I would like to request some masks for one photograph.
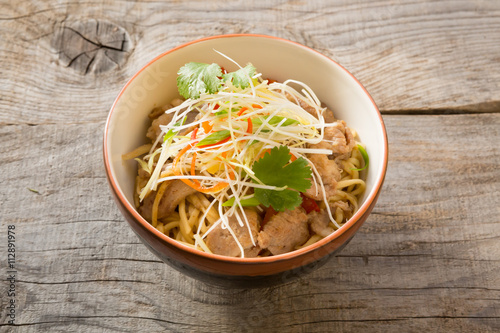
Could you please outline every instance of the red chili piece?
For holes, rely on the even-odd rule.
[[[320,209],[316,201],[306,196],[302,193],[300,193],[300,194],[302,198],[302,203],[301,205],[302,207],[306,212],[308,214],[313,211],[320,212]]]

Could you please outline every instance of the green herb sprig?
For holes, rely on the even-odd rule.
[[[306,160],[301,157],[290,163],[290,149],[286,146],[282,145],[274,148],[253,164],[252,170],[257,178],[264,184],[279,187],[287,187],[282,191],[256,188],[254,189],[254,197],[267,207],[272,206],[276,211],[293,210],[303,202],[299,192],[304,192],[312,186],[311,180],[312,174],[311,168]]]
[[[233,72],[223,74],[220,65],[213,63],[211,64],[195,62],[189,62],[180,68],[178,72],[177,83],[179,94],[185,98],[198,99],[202,93],[213,94],[221,90],[224,82],[231,81],[235,87],[246,88],[250,85],[249,78],[251,78],[255,75],[256,69],[253,65],[249,64],[243,68]]]

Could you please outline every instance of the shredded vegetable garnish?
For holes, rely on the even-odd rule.
[[[285,190],[280,188],[288,185],[277,185],[267,180],[265,176],[274,176],[277,170],[262,168],[258,177],[252,170],[255,162],[264,156],[264,153],[283,146],[294,159],[308,153],[332,154],[330,150],[305,147],[307,143],[314,144],[322,140],[321,132],[324,127],[324,118],[317,119],[296,103],[294,99],[300,98],[302,102],[317,109],[318,114],[322,115],[323,109],[314,98],[306,98],[290,86],[284,84],[249,78],[250,82],[247,88],[241,88],[241,81],[238,87],[226,80],[220,91],[212,94],[202,93],[196,101],[189,99],[180,105],[166,111],[175,115],[169,125],[161,126],[164,136],[164,141],[159,150],[160,157],[146,187],[141,194],[141,200],[161,182],[160,171],[170,175],[169,179],[181,179],[190,186],[201,192],[207,193],[224,192],[223,197],[232,198],[238,203],[241,196],[252,193],[258,184],[271,186],[275,190],[267,190],[267,196],[257,190],[256,196],[267,202],[260,202],[269,205],[269,193],[288,202],[293,201],[288,207],[295,207],[301,203],[298,191],[304,191],[303,187]],[[194,122],[185,124],[185,117],[191,110],[200,113]],[[302,174],[302,180],[310,186],[310,167],[308,173]],[[290,170],[299,163],[295,161],[282,170]],[[206,177],[200,180],[193,181],[193,174]],[[197,130],[197,139],[192,139],[192,132]],[[283,207],[276,203],[275,209],[282,211]],[[233,184],[235,190],[230,190],[229,183]],[[268,154],[269,162],[275,159]],[[179,135],[186,128],[189,132]],[[169,157],[174,159],[173,163],[168,162]],[[303,160],[302,165],[307,165],[307,161]]]

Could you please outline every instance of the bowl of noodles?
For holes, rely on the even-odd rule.
[[[318,267],[345,246],[368,217],[378,198],[387,169],[388,145],[384,123],[375,103],[363,86],[346,70],[328,57],[295,42],[263,35],[222,35],[202,39],[179,46],[156,57],[132,77],[116,98],[108,116],[104,137],[104,165],[113,196],[128,223],[146,247],[166,263],[188,275],[210,283],[248,287],[289,281]]]

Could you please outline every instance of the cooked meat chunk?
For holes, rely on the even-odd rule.
[[[333,213],[338,208],[339,208],[345,212],[352,212],[352,208],[347,201],[337,201],[335,202],[330,204],[330,207]]]
[[[180,98],[175,98],[169,103],[165,105],[158,107],[153,108],[149,114],[148,117],[151,119],[155,119],[157,118],[167,110],[171,109],[173,107],[180,106],[178,105],[182,104],[183,100],[179,99]]]
[[[306,111],[310,114],[314,116],[316,118],[318,118],[318,111],[321,111],[319,110],[318,110],[312,106],[311,106],[307,103],[301,100],[299,100],[299,105]]]
[[[167,110],[171,108],[172,106],[168,104],[163,106],[153,108],[149,114],[148,117],[153,120],[157,118]]]
[[[331,110],[327,108],[323,113],[323,116],[326,123],[333,123],[335,120],[332,110]]]
[[[150,175],[150,173],[141,167],[139,168],[138,169],[138,175],[140,178],[141,179],[147,181],[149,179]]]
[[[307,241],[309,237],[308,221],[308,217],[303,208],[298,207],[292,211],[288,210],[274,215],[265,225],[263,229],[259,234],[258,239],[259,246],[264,249],[267,249],[274,255],[285,253],[293,250]]]
[[[354,146],[355,141],[351,132],[345,125],[344,121],[338,120],[333,123],[335,126],[325,128],[324,133],[324,140],[316,144],[309,144],[308,147],[313,148],[331,150],[333,155],[310,154],[309,159],[315,166],[321,176],[325,189],[327,198],[336,194],[336,186],[341,177],[339,165],[341,159],[347,159],[350,155]],[[305,192],[305,195],[315,200],[324,200],[321,190],[316,193],[316,187],[314,183],[313,186]]]
[[[152,124],[149,128],[146,135],[153,143],[157,140],[157,137],[161,134],[161,130],[160,125],[168,125],[171,121],[173,117],[173,114],[167,114],[163,113],[157,118],[153,120]]]
[[[173,117],[173,113],[169,114],[165,114],[165,111],[170,109],[173,107],[180,105],[183,101],[177,98],[170,102],[170,103],[163,106],[154,108],[149,114],[148,117],[153,120],[152,124],[148,130],[146,136],[151,139],[152,142],[155,142],[161,131],[160,125],[168,125],[171,121]],[[197,113],[193,111],[187,114],[187,118],[185,123],[191,123],[194,119]]]
[[[241,251],[238,245],[228,229],[223,229],[221,225],[219,225],[207,235],[206,242],[207,245],[213,253],[227,256],[236,257],[241,255]],[[253,245],[247,225],[240,226],[237,220],[236,216],[232,215],[228,221],[230,227],[244,250],[244,257],[256,257],[260,251],[260,247]],[[254,241],[257,242],[258,231],[260,227],[259,215],[255,211],[248,209],[244,209]],[[243,216],[242,218],[243,222],[245,222]]]
[[[336,194],[337,181],[339,181],[341,177],[340,170],[337,164],[334,160],[330,160],[326,155],[318,154],[311,154],[308,159],[313,163],[321,177],[325,190],[326,196],[328,198]],[[318,193],[316,193],[316,187],[314,183],[305,193],[305,195],[315,200],[323,200],[324,198],[319,186],[318,187]]]
[[[196,193],[197,191],[179,180],[174,180],[169,183],[159,203],[158,210],[158,219],[165,217],[172,213],[182,200],[186,198],[188,195]],[[152,209],[154,201],[156,196],[156,192],[152,192],[144,199],[142,204],[139,208],[139,212],[146,220],[151,221],[152,217]]]
[[[328,213],[326,209],[322,209],[320,212],[312,211],[308,216],[311,229],[313,232],[324,237],[328,236],[333,230],[334,229],[329,228],[330,219],[328,215]]]
[[[318,148],[327,149],[331,150],[334,155],[349,154],[352,150],[355,144],[352,132],[346,126],[345,122],[341,120],[336,120],[333,127],[326,127],[324,130],[324,140],[317,144],[310,144],[309,147],[314,148]]]
[[[313,211],[308,214],[310,229],[315,233],[320,235],[324,237],[328,236],[334,230],[330,225],[330,220],[327,209],[323,209],[319,211],[321,212]],[[352,209],[347,202],[343,201],[338,201],[330,204],[331,213],[334,215],[337,208],[341,209],[345,213],[352,214]]]
[[[318,113],[316,109],[307,103],[300,99],[298,101],[298,105],[301,107],[310,114],[317,118],[318,118]],[[330,109],[324,107],[324,105],[321,107],[324,108],[323,115],[324,119],[326,123],[331,123],[335,121],[335,119],[333,113]],[[287,99],[292,102],[297,103],[297,101],[293,96],[288,93],[286,93]]]
[[[324,198],[321,189],[320,185],[316,182],[312,182],[312,186],[304,192],[304,195],[316,201],[322,201]]]

